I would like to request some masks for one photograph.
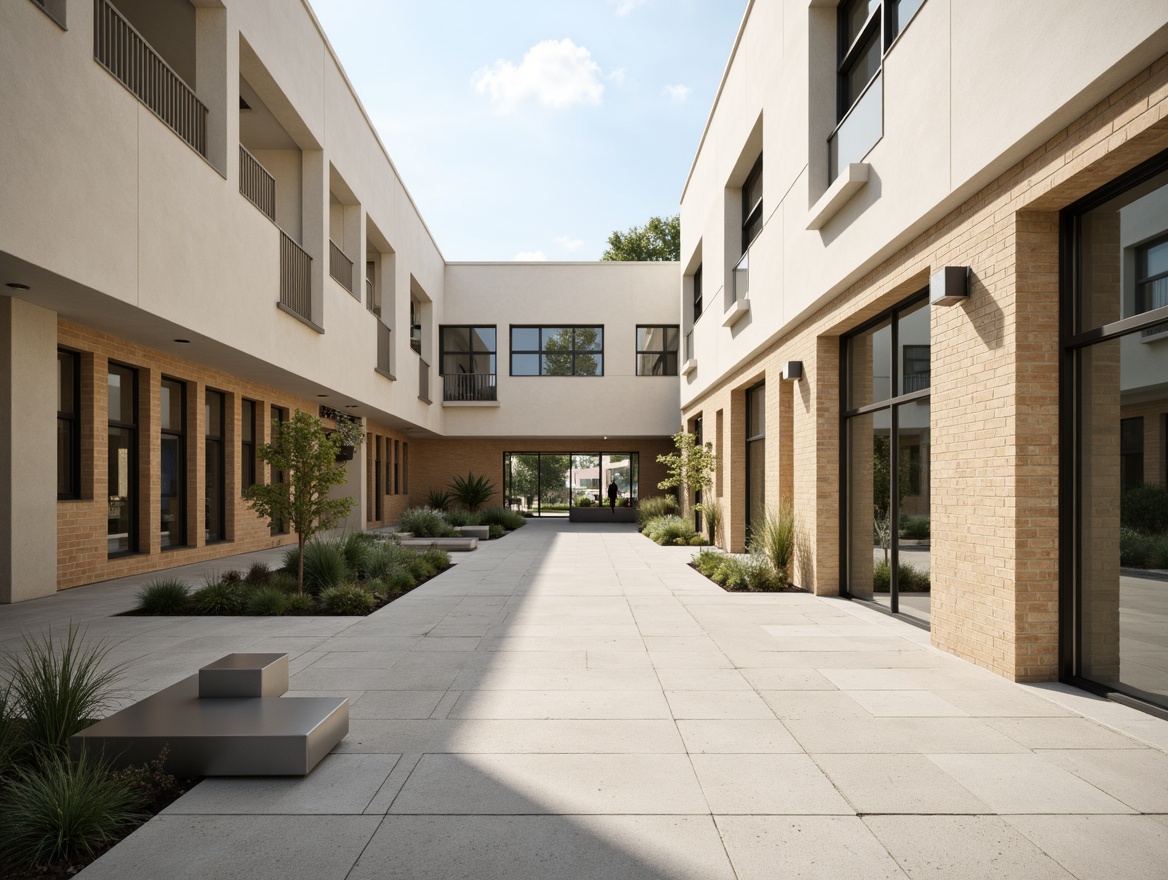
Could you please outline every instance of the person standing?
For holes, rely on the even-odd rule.
[[[619,494],[619,489],[615,480],[615,479],[609,484],[607,492],[611,510],[615,515],[615,506],[617,498]]]

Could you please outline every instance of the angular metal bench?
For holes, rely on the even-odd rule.
[[[164,746],[169,746],[167,771],[182,776],[307,775],[349,732],[349,703],[347,698],[318,697],[282,697],[288,686],[288,654],[232,654],[204,667],[192,676],[118,712],[71,737],[69,746],[75,758],[83,751],[99,751],[117,767],[143,764],[156,758]]]

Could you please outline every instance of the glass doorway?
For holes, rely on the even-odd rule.
[[[572,508],[598,507],[610,504],[609,487],[616,484],[616,505],[620,507],[635,507],[639,488],[639,455],[635,452],[593,452],[539,453],[506,452],[504,456],[505,499],[508,507],[529,516],[568,516]]]

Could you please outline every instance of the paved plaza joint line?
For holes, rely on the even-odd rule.
[[[927,633],[856,603],[801,594],[729,594],[687,566],[692,549],[657,547],[628,526],[538,521],[457,558],[455,567],[367,618],[164,618],[111,616],[131,606],[143,578],[129,578],[0,609],[0,642],[15,650],[22,632],[78,621],[118,643],[110,659],[130,661],[125,702],[141,699],[232,651],[286,652],[292,657],[289,695],[346,695],[352,703],[349,737],[307,777],[206,780],[81,873],[81,878],[410,878],[620,878],[914,878],[1164,878],[1168,871],[1168,723],[1061,685],[1016,685],[929,646]],[[267,552],[178,571],[188,577],[280,554]]]

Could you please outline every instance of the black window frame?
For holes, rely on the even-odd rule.
[[[187,431],[188,427],[187,408],[188,384],[184,381],[165,374],[160,379],[160,390],[164,383],[174,383],[179,393],[180,423],[177,429],[163,427],[161,399],[159,409],[160,421],[159,443],[164,436],[178,439],[178,468],[177,472],[180,526],[180,536],[178,540],[169,542],[166,546],[161,548],[164,552],[189,546],[189,524],[187,520],[186,510],[188,503],[188,460]],[[160,451],[160,500],[162,495],[161,449]]]
[[[667,324],[663,325],[656,324],[652,325],[638,324],[636,328],[636,376],[679,376],[680,334],[680,325]],[[677,345],[672,351],[668,348],[654,349],[641,349],[641,330],[663,330],[661,335],[663,347],[668,336],[668,331],[674,331]],[[664,363],[665,367],[664,371],[642,372],[641,367],[641,360],[642,356],[658,356],[656,364]],[[667,369],[672,360],[672,370]]]
[[[498,338],[498,325],[476,324],[442,324],[439,329],[439,375],[443,376],[456,374],[446,372],[446,357],[465,357],[469,366],[475,356],[490,355],[494,360],[495,368],[488,375],[497,376]],[[447,330],[463,330],[470,331],[471,351],[454,351],[447,348]],[[472,346],[475,338],[474,332],[479,330],[491,330],[495,336],[495,344],[493,348],[479,351]],[[468,370],[461,374],[470,375],[472,371]]]
[[[131,421],[116,421],[109,418],[107,409],[107,445],[108,443],[108,427],[113,427],[129,431],[130,442],[128,446],[128,502],[130,509],[127,542],[127,549],[123,551],[109,552],[107,539],[107,559],[113,559],[126,557],[140,552],[139,521],[141,504],[140,491],[140,436],[139,369],[130,365],[110,360],[106,367],[107,381],[109,373],[114,369],[127,371],[131,386]]]
[[[765,514],[765,462],[766,414],[766,384],[765,379],[746,388],[744,395],[744,407],[745,425],[743,445],[745,470],[744,491],[744,527],[747,547],[750,546],[753,536],[752,527],[756,525],[753,521],[752,501],[757,501],[762,509],[756,512]],[[763,472],[763,497],[759,499],[752,499],[750,490],[753,482],[751,463],[751,453],[754,444],[762,444],[764,465]],[[757,412],[759,417],[758,422],[761,430],[752,434],[753,415]],[[760,403],[762,408],[756,410]]]
[[[876,10],[871,11],[854,38],[849,41],[848,24],[850,19],[849,10],[854,7],[869,4],[870,0],[841,0],[837,8],[836,123],[842,122],[882,70],[882,60],[885,47],[881,38],[887,3],[881,3]],[[849,88],[849,74],[866,54],[863,50],[867,47],[875,35],[879,62],[871,77],[852,94]]]
[[[576,377],[599,378],[604,376],[604,347],[605,325],[560,324],[544,325],[513,324],[509,326],[509,376],[520,378]],[[572,348],[566,351],[551,351],[556,355],[570,354],[572,368],[570,373],[548,373],[544,371],[544,359],[548,352],[544,345],[544,330],[572,331]],[[539,350],[516,349],[514,342],[516,330],[536,330],[539,334]],[[538,356],[538,373],[516,373],[514,368],[516,355],[523,356]],[[576,333],[582,331],[598,331],[599,350],[577,348]],[[599,357],[599,368],[596,372],[588,373],[577,372],[577,356],[586,356]]]
[[[701,315],[703,310],[702,279],[702,272],[703,264],[699,263],[692,277],[693,291],[693,305],[692,318],[694,324]]]
[[[1144,416],[1120,418],[1120,489],[1125,490],[1144,484],[1145,445],[1144,438]]]
[[[79,352],[70,349],[58,347],[58,385],[62,382],[60,370],[62,356],[66,357],[71,365],[70,382],[73,406],[71,411],[57,410],[58,430],[58,478],[63,470],[67,470],[67,492],[61,492],[61,483],[58,479],[58,500],[76,500],[81,498],[81,357]],[[60,444],[62,423],[64,423],[65,434],[68,438],[69,449],[63,453],[69,458],[66,467],[62,468],[62,449]]]
[[[240,427],[241,471],[240,488],[241,496],[244,490],[258,482],[258,466],[256,436],[258,422],[259,402],[249,398],[241,397]],[[247,418],[247,410],[250,404],[251,418]],[[250,426],[250,439],[248,439],[248,430]]]
[[[206,545],[227,541],[226,505],[226,438],[227,434],[226,413],[227,393],[217,389],[208,388],[204,390],[204,414],[211,407],[209,396],[213,394],[219,397],[220,416],[219,420],[220,434],[214,436],[210,432],[210,421],[205,419],[204,432],[204,487],[207,481],[206,464],[211,452],[211,445],[215,444],[217,448],[219,480],[217,510],[219,525],[218,534],[212,535],[207,517],[204,518],[204,538]],[[205,511],[210,508],[212,500],[208,491],[204,498]]]
[[[1168,271],[1157,273],[1153,275],[1147,275],[1147,257],[1150,250],[1168,243],[1168,233],[1142,243],[1134,248],[1135,254],[1135,291],[1134,314],[1137,315],[1168,304],[1168,302],[1163,303],[1159,306],[1145,302],[1142,288],[1146,285],[1168,279]]]
[[[410,305],[410,346],[413,351],[421,357],[422,352],[422,326],[417,317],[420,305],[416,299],[411,298]]]
[[[763,156],[761,152],[743,182],[741,190],[742,216],[742,231],[741,249],[743,254],[747,253],[751,245],[761,232],[763,224]],[[758,183],[758,198],[753,204],[749,201],[750,193],[754,188]]]

